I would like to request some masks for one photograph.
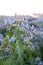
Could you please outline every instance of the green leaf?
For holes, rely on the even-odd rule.
[[[11,65],[12,61],[12,58],[8,58],[4,60],[4,65]]]
[[[9,38],[11,38],[13,34],[12,31],[9,31],[5,34],[9,36]]]
[[[0,65],[3,65],[3,60],[1,56],[0,59]]]
[[[18,55],[20,58],[23,52],[23,46],[22,42],[18,41],[16,43],[16,47],[18,54]]]

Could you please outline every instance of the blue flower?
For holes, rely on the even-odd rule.
[[[21,37],[24,38],[24,34],[21,34]]]
[[[40,44],[37,42],[35,42],[35,45]]]
[[[0,41],[3,42],[4,37],[2,36],[4,35],[0,34]]]
[[[27,41],[27,38],[24,38],[23,42],[26,43],[27,43],[28,39]]]
[[[43,65],[43,62],[41,61],[37,64],[39,65]]]
[[[25,29],[25,27],[21,27],[22,31],[26,30]]]
[[[31,51],[34,51],[35,47],[34,45],[31,45],[30,48]]]
[[[38,57],[34,59],[36,60],[35,61],[37,62],[41,60],[42,59]]]
[[[41,31],[43,31],[43,28],[38,29]]]
[[[13,42],[16,40],[16,36],[14,36],[8,41]]]
[[[43,38],[43,33],[41,36],[42,40]]]
[[[34,25],[32,25],[32,30],[34,30]]]
[[[26,25],[25,23],[25,28],[28,29],[29,29],[29,27],[28,22]]]

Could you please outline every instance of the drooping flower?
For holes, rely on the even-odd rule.
[[[37,63],[39,64],[37,65],[43,65],[43,62],[41,61]]]
[[[41,60],[42,59],[38,57],[34,59],[36,60],[35,61],[37,62]]]

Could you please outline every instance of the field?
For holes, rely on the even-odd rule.
[[[15,17],[11,17],[1,16],[0,19],[0,65],[43,65],[43,17],[41,18],[40,16],[36,18],[31,17],[29,16],[30,17],[25,16],[21,16],[20,18],[21,19],[17,19],[17,16],[15,20]],[[23,17],[24,19],[25,20],[22,19]],[[19,15],[18,17],[19,18]]]

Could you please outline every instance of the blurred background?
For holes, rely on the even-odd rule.
[[[42,14],[43,12],[43,0],[0,0],[0,15],[10,15],[8,16],[13,15],[16,13],[17,14],[26,15],[30,14],[31,15],[34,13],[38,13]]]

